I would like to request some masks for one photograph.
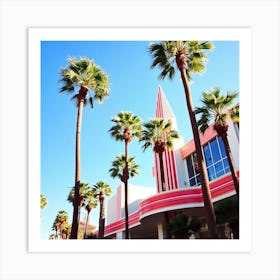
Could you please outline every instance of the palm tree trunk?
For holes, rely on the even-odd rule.
[[[161,188],[164,193],[166,191],[165,178],[164,174],[163,157],[163,152],[160,152],[159,154],[158,152],[160,165],[161,182]],[[171,237],[170,233],[167,230],[167,225],[168,225],[170,221],[169,220],[169,215],[167,211],[165,212],[164,213],[164,217],[165,225],[164,230],[165,228],[165,232],[167,239],[170,239]]]
[[[105,219],[105,213],[104,200],[104,196],[102,190],[99,195],[100,207],[99,225],[99,238],[104,238]]]
[[[237,195],[239,198],[239,181],[237,177],[235,169],[233,164],[233,160],[231,150],[229,145],[228,140],[226,135],[221,135],[221,137],[223,141],[225,148],[226,153],[230,168],[232,177],[234,184]]]
[[[62,238],[62,225],[60,223],[59,230],[59,236],[61,240]]]
[[[87,228],[89,220],[89,217],[90,211],[87,211],[87,215],[86,220],[84,232],[84,239],[86,239],[87,235]]]
[[[80,171],[81,167],[80,162],[81,164],[80,155],[80,139],[81,131],[82,117],[82,113],[86,95],[87,93],[87,89],[83,87],[80,88],[79,95],[78,111],[77,115],[76,134],[76,140],[75,161],[75,190],[74,205],[72,223],[70,238],[71,239],[76,239],[78,238],[78,234],[80,217],[80,204],[79,200],[80,200],[79,196],[80,192]]]
[[[162,191],[166,191],[165,179],[164,174],[163,158],[163,154],[161,151],[159,154],[158,152],[160,165],[161,182],[161,187]]]
[[[202,152],[201,142],[199,137],[199,133],[195,117],[193,103],[192,105],[191,92],[187,80],[185,70],[180,69],[181,77],[183,84],[185,92],[186,101],[192,128],[193,133],[196,152],[198,160],[198,164],[200,173],[201,186],[203,195],[205,211],[208,226],[209,236],[211,238],[218,238],[215,217],[214,209],[212,201],[211,196],[208,177],[205,163]]]
[[[129,223],[128,206],[128,141],[125,141],[125,177],[124,175],[125,179],[125,239],[129,239]]]

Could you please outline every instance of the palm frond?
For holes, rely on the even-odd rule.
[[[89,60],[88,58],[84,57],[77,59],[73,57],[69,57],[67,60],[68,62],[68,66],[60,70],[60,77],[61,77],[59,81],[62,85],[59,91],[62,92],[67,92],[71,93],[75,91],[75,88],[78,92],[80,87],[84,87],[94,92],[92,99],[89,103],[92,107],[93,102],[91,101],[95,100],[100,103],[103,102],[104,98],[109,96],[109,83],[108,76],[99,66],[95,64],[93,60]]]
[[[139,139],[141,135],[142,128],[141,123],[141,119],[137,116],[130,112],[121,112],[117,115],[115,116],[110,120],[116,125],[113,125],[109,131],[109,132],[113,138],[114,138],[118,141],[123,141],[124,139],[124,135],[125,131],[129,131],[131,138],[135,138]]]
[[[209,126],[211,122],[215,123],[214,129],[218,127],[219,123],[225,125],[228,119],[232,118],[231,114],[232,110],[230,108],[238,95],[237,91],[232,92],[228,92],[224,95],[222,95],[219,87],[216,87],[211,90],[203,92],[201,101],[203,106],[195,109],[195,114],[200,115],[200,119],[196,122],[200,130],[203,134]]]
[[[181,56],[183,53],[185,56],[186,74],[188,81],[192,81],[191,74],[196,73],[201,73],[205,71],[207,60],[207,56],[204,50],[209,50],[213,49],[213,44],[207,41],[203,42],[195,41],[163,41],[159,43],[151,43],[149,46],[149,51],[152,55],[153,61],[152,59],[151,68],[159,67],[160,71],[159,78],[163,79],[167,77],[172,80],[174,78],[175,72],[174,64],[176,55]]]
[[[239,122],[239,105],[235,107],[231,110],[231,119],[235,122]]]
[[[153,57],[153,62],[152,60],[151,68],[160,67],[161,71],[158,78],[163,79],[167,76],[170,80],[172,80],[175,74],[175,70],[173,65],[175,61],[170,58],[173,57],[169,55],[170,53],[170,45],[162,43],[158,44],[157,43],[153,43],[149,46],[149,50]]]
[[[163,144],[164,145],[169,149],[173,148],[173,140],[179,138],[178,132],[174,130],[172,130],[172,125],[171,121],[165,121],[164,119],[160,118],[155,118],[143,124],[143,129],[140,141],[144,143],[142,146],[143,151],[150,147],[154,147],[155,145],[159,145],[159,143]]]
[[[122,153],[121,155],[117,156],[115,160],[112,162],[112,166],[109,171],[111,177],[114,178],[118,177],[120,179],[122,178],[124,167],[125,169],[126,161],[125,157]],[[136,164],[135,159],[134,157],[128,157],[128,173],[129,177],[133,178],[135,176],[139,174],[139,166],[140,165]]]

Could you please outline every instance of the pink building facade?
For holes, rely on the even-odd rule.
[[[163,156],[166,192],[161,189],[160,172],[158,155],[154,153],[154,159],[155,163],[153,171],[157,187],[129,186],[129,218],[130,238],[134,239],[163,239],[167,237],[165,229],[166,213],[170,219],[179,214],[185,214],[200,220],[203,223],[197,238],[203,238],[207,236],[207,229],[204,218],[204,208],[202,192],[200,187],[199,176],[196,171],[195,164],[195,148],[193,139],[184,144],[184,140],[180,138],[174,142],[174,149],[170,151],[165,151]],[[201,143],[203,147],[210,185],[210,190],[213,204],[233,198],[236,194],[222,140],[216,134],[211,125],[201,137]],[[124,186],[120,185],[117,189],[117,193],[109,199],[107,207],[107,214],[105,232],[105,237],[110,238],[123,239],[125,230],[124,207]],[[159,87],[158,91],[155,116],[167,120],[172,120],[173,129],[178,130],[176,118],[171,108],[161,87]],[[229,122],[228,138],[232,153],[235,168],[239,178],[239,127],[237,123]]]

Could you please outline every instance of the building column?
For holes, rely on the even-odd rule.
[[[164,239],[164,234],[163,231],[164,233],[163,228],[163,224],[158,224],[157,228],[158,230],[158,239]]]
[[[116,239],[125,239],[123,237],[124,235],[122,231],[121,232],[117,232],[116,235]]]

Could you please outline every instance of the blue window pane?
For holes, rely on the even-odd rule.
[[[187,166],[188,172],[189,177],[193,177],[194,175],[194,173],[192,164],[191,157],[188,157],[186,161],[187,162]]]
[[[215,173],[214,167],[212,166],[207,169],[208,173],[209,181],[211,181],[215,179],[216,178]]]
[[[213,164],[212,157],[211,158],[210,147],[208,143],[204,148],[204,153],[206,164],[207,167]]]
[[[223,159],[224,166],[225,168],[229,167],[229,165],[227,157]]]
[[[219,145],[220,145],[220,149],[222,154],[222,158],[225,157],[226,157],[226,153],[224,144],[221,138],[222,137],[218,137]]]
[[[198,176],[196,177],[197,183],[196,185],[198,185],[196,186],[200,185],[200,176]]]
[[[225,170],[225,173],[229,173],[230,171],[229,163],[228,162],[228,161],[226,157],[223,161]]]
[[[194,179],[193,177],[190,181],[190,185],[191,187],[196,185],[195,177]]]
[[[217,177],[219,177],[225,174],[223,167],[222,162],[218,162],[220,163],[215,164],[216,173]]]
[[[219,150],[217,142],[217,140],[215,140],[210,143],[211,144],[211,148],[214,162],[216,162],[220,160],[221,159]]]

